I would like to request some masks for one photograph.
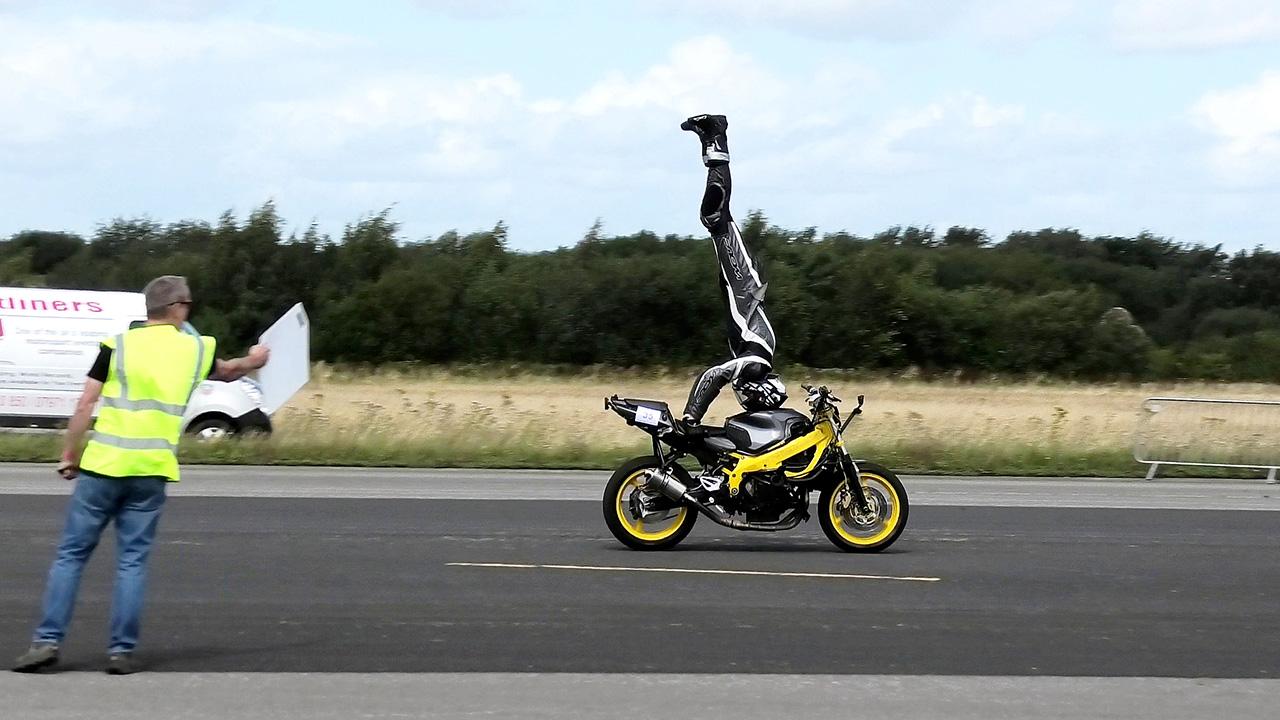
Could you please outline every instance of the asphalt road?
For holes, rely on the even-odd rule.
[[[215,498],[171,498],[153,565],[145,648],[151,669],[164,671],[423,672],[650,672],[1140,676],[1262,678],[1280,675],[1280,525],[1270,512],[916,506],[904,536],[889,552],[871,556],[836,554],[812,524],[788,535],[743,534],[702,522],[678,551],[656,554],[627,551],[606,534],[595,502],[538,501]],[[29,630],[64,502],[58,497],[10,495],[0,499],[0,636],[19,648]],[[66,654],[71,668],[99,663],[110,577],[109,546],[84,576],[81,607]],[[938,581],[465,566],[454,563],[628,567],[933,578]]]
[[[169,501],[153,563],[141,658],[152,672],[111,686],[101,674],[70,673],[48,678],[0,677],[7,709],[49,716],[137,717],[127,698],[154,695],[150,716],[228,717],[398,715],[441,717],[599,717],[611,709],[643,707],[654,694],[698,717],[811,715],[836,708],[901,717],[1201,717],[1226,707],[1237,717],[1267,717],[1280,695],[1280,525],[1275,486],[1259,483],[907,478],[914,505],[907,530],[890,552],[869,556],[835,553],[815,524],[780,535],[736,533],[702,520],[679,550],[663,553],[628,552],[609,536],[599,514],[600,473],[230,469],[190,471]],[[43,466],[3,466],[0,476],[0,644],[20,652],[30,632],[68,489]],[[65,649],[64,670],[99,670],[106,633],[112,546],[106,539],[85,575],[77,617]]]

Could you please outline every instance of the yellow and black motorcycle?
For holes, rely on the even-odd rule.
[[[700,512],[723,526],[741,530],[786,531],[809,519],[810,492],[819,490],[818,517],[825,536],[840,549],[849,552],[878,552],[890,546],[901,534],[908,518],[909,504],[906,490],[894,472],[873,463],[853,460],[841,439],[850,422],[862,412],[863,396],[843,424],[836,403],[841,402],[825,387],[806,387],[811,416],[789,409],[748,412],[728,417],[723,427],[692,426],[675,421],[666,402],[609,397],[604,406],[653,437],[653,454],[632,459],[616,469],[605,487],[603,499],[605,522],[615,537],[632,549],[653,550],[673,548],[689,534]],[[696,479],[680,460],[695,459],[700,467]],[[690,494],[695,482],[708,491]]]

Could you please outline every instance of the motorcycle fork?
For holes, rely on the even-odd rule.
[[[856,508],[860,514],[870,513],[871,509],[865,490],[861,483],[860,474],[856,464],[841,443],[839,450],[840,454],[840,462],[847,481],[846,485],[850,489]]]

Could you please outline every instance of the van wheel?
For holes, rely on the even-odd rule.
[[[203,442],[214,442],[236,434],[236,428],[229,418],[221,416],[206,416],[197,419],[187,427],[186,433]]]

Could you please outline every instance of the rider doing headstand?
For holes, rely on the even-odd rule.
[[[719,267],[719,284],[725,296],[728,336],[732,359],[704,371],[692,388],[683,415],[684,424],[691,427],[699,423],[724,385],[732,384],[738,400],[746,411],[776,409],[786,398],[785,388],[778,375],[771,372],[776,338],[762,303],[767,285],[761,282],[758,267],[747,248],[730,213],[729,204],[732,187],[727,144],[727,119],[722,115],[700,115],[687,119],[681,126],[682,130],[695,132],[701,142],[703,163],[708,168],[706,186],[700,209],[700,220],[711,234]]]

